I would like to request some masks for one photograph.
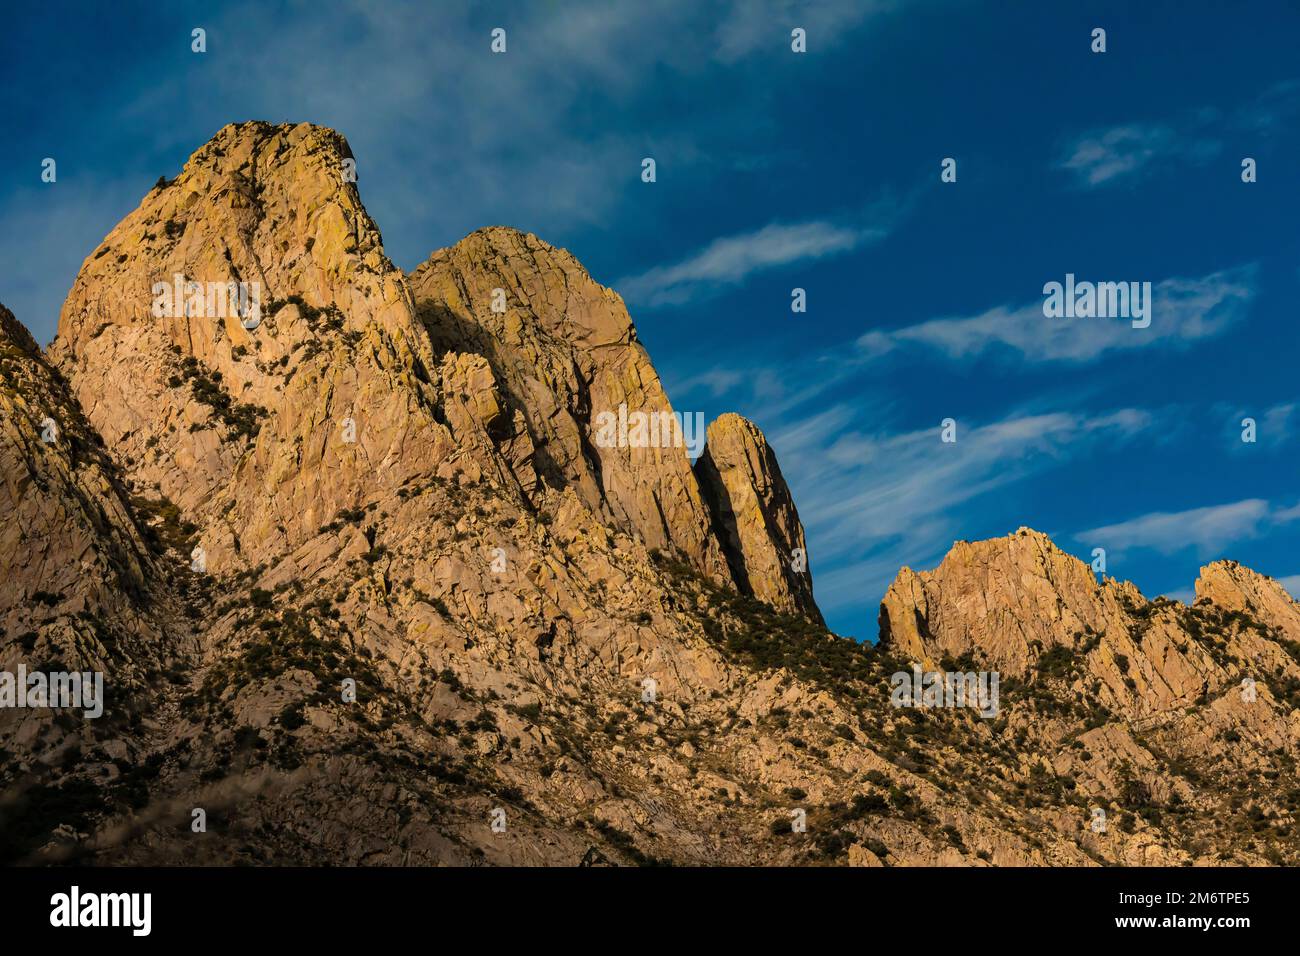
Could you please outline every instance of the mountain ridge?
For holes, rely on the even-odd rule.
[[[983,542],[959,542],[932,572],[902,570],[882,602],[879,647],[830,634],[815,604],[803,527],[774,453],[756,425],[730,413],[710,424],[694,467],[682,446],[602,441],[599,414],[675,414],[619,294],[596,283],[572,254],[506,226],[479,229],[406,274],[392,265],[349,177],[347,140],[322,126],[226,125],[172,180],[163,179],[86,259],[61,312],[59,334],[44,354],[3,310],[5,401],[24,412],[4,419],[5,527],[22,528],[0,593],[4,665],[61,659],[103,667],[110,689],[103,723],[36,711],[0,711],[0,856],[9,861],[131,863],[568,864],[598,856],[618,863],[972,865],[1296,862],[1294,758],[1300,734],[1300,609],[1281,588],[1229,562],[1206,565],[1192,606],[1145,599],[1131,584],[1105,580],[1030,529]],[[889,685],[915,663],[926,669],[999,671],[1003,679],[1000,712],[893,707]],[[258,285],[258,315],[158,306],[158,282]],[[103,582],[115,560],[139,583],[133,604]],[[63,443],[39,441],[36,408],[60,420]],[[83,514],[70,526],[27,516]],[[208,830],[191,829],[192,810],[206,810]],[[1112,814],[1111,827],[1096,831],[1094,808]],[[46,471],[78,480],[35,482]]]

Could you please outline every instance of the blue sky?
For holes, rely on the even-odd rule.
[[[1202,3],[739,2],[317,3],[20,4],[10,9],[0,45],[4,150],[0,155],[0,299],[46,343],[79,264],[113,225],[227,121],[314,121],[343,131],[358,158],[359,188],[396,264],[407,269],[481,225],[510,224],[570,249],[599,280],[621,290],[678,411],[742,412],[762,427],[775,447],[807,528],[816,596],[839,632],[874,638],[878,601],[901,565],[932,568],[956,539],[980,539],[1034,526],[1083,558],[1104,546],[1110,572],[1149,593],[1187,597],[1200,564],[1227,556],[1300,587],[1300,402],[1296,395],[1300,277],[1300,2]],[[1045,319],[1042,286],[1070,274],[1096,281],[1151,281],[1155,318],[1144,331],[1121,319]],[[507,29],[507,54],[490,54],[489,32]],[[790,52],[791,28],[807,29],[807,54]],[[58,160],[58,182],[40,183],[42,158]],[[1258,442],[1240,441],[1242,417],[1258,420]],[[807,290],[808,312],[790,312],[791,288]],[[1242,157],[1258,161],[1258,183],[1241,182]],[[207,30],[208,53],[190,52],[192,28]],[[1090,52],[1092,28],[1107,29],[1107,53]],[[957,183],[939,182],[944,157],[957,159]],[[940,421],[957,420],[958,442],[940,442]],[[657,183],[640,182],[641,159],[656,159]]]

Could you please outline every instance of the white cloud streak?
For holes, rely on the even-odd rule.
[[[1118,178],[1135,174],[1157,159],[1176,151],[1179,138],[1171,128],[1161,125],[1129,124],[1093,132],[1079,137],[1070,144],[1058,165],[1077,176],[1086,186],[1097,186]]]
[[[672,265],[655,267],[639,275],[623,278],[614,285],[628,301],[650,307],[677,305],[716,294],[726,288],[743,284],[751,275],[775,268],[847,253],[866,242],[881,239],[885,234],[885,229],[839,225],[825,220],[790,224],[773,223],[753,232],[716,239],[694,254]]]
[[[1252,139],[1273,133],[1286,126],[1300,109],[1300,80],[1290,80],[1272,86],[1250,102],[1226,114],[1217,108],[1202,109],[1178,119],[1159,122],[1134,122],[1088,131],[1068,141],[1054,166],[1073,174],[1079,186],[1090,189],[1141,178],[1166,164],[1177,163],[1204,165],[1221,155],[1231,138],[1224,132],[1245,133]]]
[[[756,52],[789,49],[790,29],[795,26],[802,26],[807,32],[810,51],[826,50],[838,45],[850,29],[875,16],[893,9],[897,4],[891,0],[823,0],[810,4],[794,0],[740,0],[731,4],[720,20],[717,35],[717,58],[723,63],[732,63]]]
[[[1266,529],[1300,518],[1300,507],[1280,508],[1263,499],[1252,498],[1230,503],[1196,508],[1175,512],[1153,512],[1122,522],[1095,528],[1077,533],[1072,537],[1091,546],[1104,546],[1111,555],[1138,548],[1153,550],[1168,556],[1192,547],[1201,556],[1216,555],[1235,542],[1257,537]]]
[[[877,358],[910,346],[933,350],[952,360],[972,360],[1000,346],[1014,356],[1028,361],[1084,363],[1093,361],[1108,353],[1136,349],[1159,343],[1183,347],[1218,336],[1244,318],[1257,290],[1257,269],[1253,264],[1196,278],[1171,278],[1156,283],[1152,289],[1152,322],[1147,329],[1134,329],[1128,320],[1109,318],[1045,318],[1041,301],[1017,306],[1000,306],[975,316],[937,319],[890,331],[872,331],[858,338],[858,348],[868,357]]]

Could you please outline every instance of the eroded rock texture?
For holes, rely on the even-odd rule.
[[[683,442],[659,429],[642,448],[629,443],[601,443],[597,425],[600,414],[670,416],[673,410],[619,295],[595,282],[572,255],[517,230],[495,227],[477,231],[452,247],[435,252],[410,277],[418,309],[436,349],[470,351],[484,357],[500,381],[512,420],[519,420],[524,440],[510,457],[511,467],[526,494],[535,496],[540,485],[573,490],[581,501],[604,519],[637,534],[652,547],[677,549],[696,567],[718,580],[728,579],[726,564],[710,524]]]
[[[714,525],[738,586],[776,608],[818,614],[812,595],[811,575],[807,566],[807,547],[797,511],[772,449],[757,426],[737,414],[725,414],[708,426],[706,450],[694,466],[713,516]]]

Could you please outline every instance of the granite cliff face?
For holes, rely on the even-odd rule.
[[[595,514],[635,533],[652,547],[675,547],[695,566],[717,580],[728,580],[728,571],[691,469],[685,445],[689,428],[674,426],[673,410],[618,294],[594,282],[574,257],[527,234],[499,227],[480,230],[448,249],[437,251],[412,274],[410,282],[419,312],[436,351],[466,351],[483,358],[500,385],[511,430],[521,440],[506,453],[512,472],[526,495],[534,498],[542,487],[571,490]],[[602,436],[599,421],[641,414],[672,427],[648,429],[640,442],[628,427]]]
[[[1191,608],[1170,600],[1146,601],[1131,584],[1110,579],[1098,581],[1087,564],[1059,550],[1045,535],[1023,528],[1007,538],[957,543],[934,572],[919,574],[904,568],[882,601],[880,624],[884,645],[928,667],[965,656],[1012,678],[1023,679],[1046,661],[1073,659],[1080,691],[1135,720],[1171,715],[1209,696],[1221,696],[1244,679],[1276,672],[1300,678],[1287,644],[1300,641],[1300,608],[1277,583],[1231,562],[1217,562],[1204,568],[1196,585],[1197,600]]]
[[[378,232],[343,173],[350,152],[339,135],[316,127],[228,126],[192,157],[176,180],[161,181],[87,259],[63,308],[51,357],[70,382],[75,396],[132,481],[175,504],[194,525],[211,571],[236,570],[256,565],[308,542],[339,509],[358,507],[432,471],[451,454],[456,441],[437,421],[432,356],[416,321],[403,277],[384,256]],[[245,323],[232,297],[214,296],[232,283],[258,305]],[[181,293],[160,296],[159,283]],[[344,441],[350,421],[356,439]]]
[[[889,645],[930,667],[943,656],[957,657],[978,649],[988,662],[1011,674],[1022,675],[1035,656],[1086,628],[1102,630],[1105,621],[1119,613],[1121,587],[1099,585],[1087,564],[1057,549],[1045,535],[1023,528],[1010,537],[978,542],[957,542],[935,571],[919,574],[904,567],[883,599],[880,624]]]
[[[12,316],[0,310],[1,670],[60,662],[104,671],[107,701],[102,721],[46,710],[0,712],[0,858],[33,862],[431,864],[693,863],[866,865],[1300,862],[1294,831],[1300,611],[1277,584],[1227,562],[1206,567],[1191,608],[1104,581],[1034,531],[956,547],[935,572],[902,572],[882,604],[879,647],[827,633],[813,598],[804,532],[773,452],[756,426],[735,414],[714,421],[694,468],[657,375],[618,294],[597,284],[570,254],[510,228],[486,228],[435,254],[408,277],[390,263],[350,177],[350,151],[339,134],[315,126],[228,125],[90,252],[62,310],[57,340],[44,355]],[[998,712],[893,707],[891,683],[913,663],[1002,673]],[[206,833],[191,828],[195,808],[207,813]],[[1110,829],[1095,830],[1095,809],[1110,813]]]
[[[141,599],[150,570],[147,548],[131,516],[123,488],[107,456],[58,377],[28,333],[7,309],[0,306],[0,451],[5,487],[6,519],[0,531],[4,538],[0,556],[0,606],[10,613],[37,594],[64,595],[75,610],[104,608],[120,595]],[[40,602],[55,609],[63,606],[65,600]]]
[[[774,607],[811,614],[821,620],[812,596],[811,576],[807,571],[807,552],[802,525],[774,454],[758,427],[737,414],[724,414],[708,427],[706,448],[694,467],[712,510],[714,525],[738,587]]]

